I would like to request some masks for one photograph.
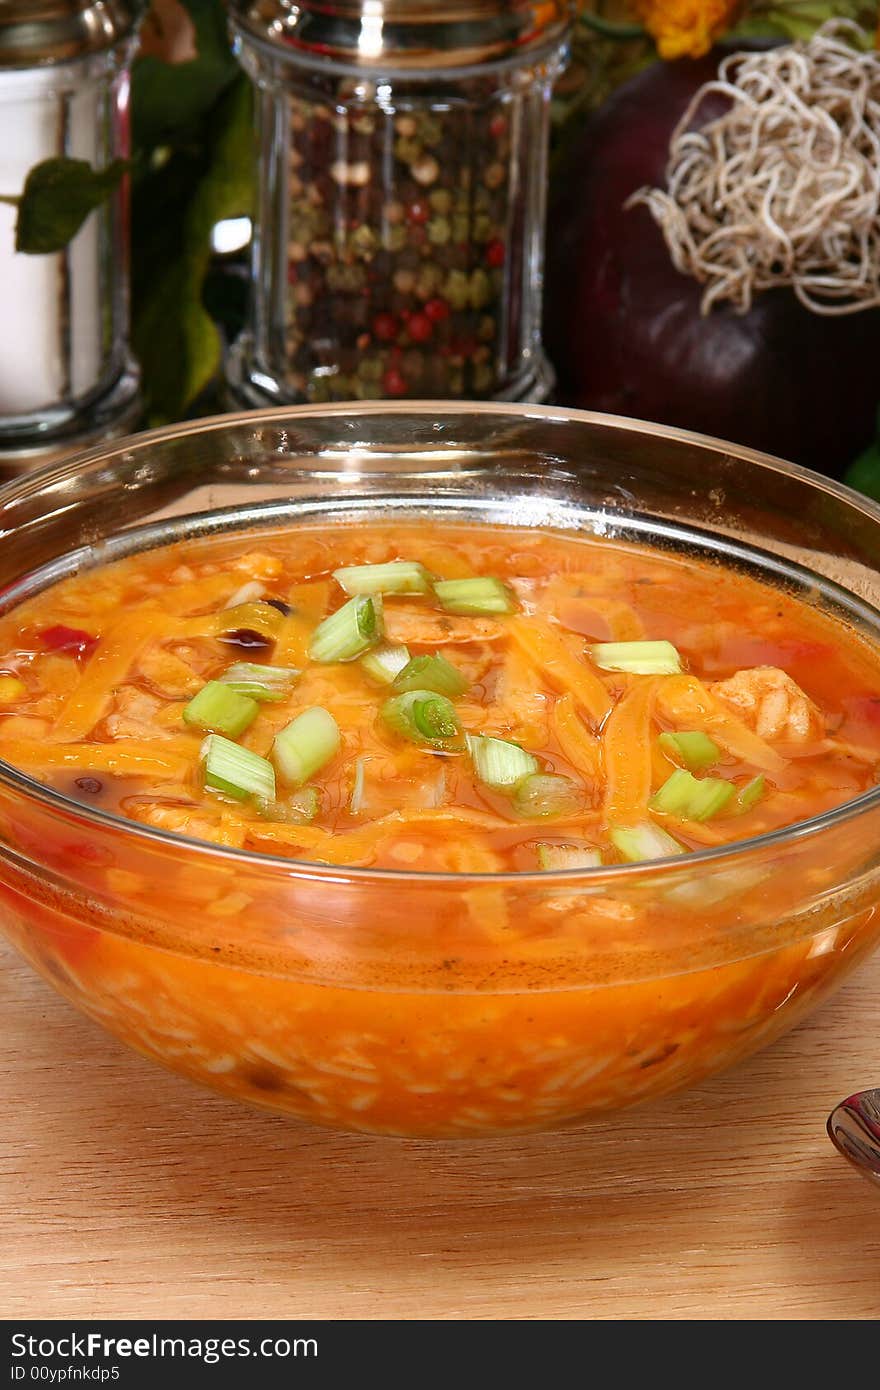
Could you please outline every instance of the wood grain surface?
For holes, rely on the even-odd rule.
[[[211,1096],[139,1059],[72,1010],[3,944],[0,948],[0,1014],[4,1021],[0,1154],[0,1316],[15,1317],[486,1319],[865,1319],[880,1316],[880,1195],[838,1156],[823,1131],[828,1111],[845,1093],[880,1081],[880,955],[868,963],[823,1010],[770,1050],[697,1090],[577,1131],[476,1144],[390,1141],[315,1130]]]

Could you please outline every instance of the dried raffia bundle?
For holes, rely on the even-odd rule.
[[[864,32],[848,20],[831,20],[810,40],[758,52],[733,54],[720,63],[718,78],[701,85],[673,131],[666,171],[666,190],[643,187],[630,198],[628,206],[645,203],[662,231],[675,267],[705,286],[700,305],[704,315],[724,300],[745,315],[759,291],[788,286],[806,308],[819,315],[838,316],[880,306],[880,52],[861,50]],[[698,124],[709,100],[716,108],[719,97],[730,102],[725,112]]]

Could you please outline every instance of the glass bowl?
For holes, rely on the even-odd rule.
[[[813,1009],[878,940],[880,793],[877,789],[813,820],[736,846],[653,863],[548,873],[450,875],[325,867],[197,843],[87,809],[0,763],[0,923],[20,951],[59,992],[138,1051],[229,1095],[325,1125],[396,1135],[454,1137],[559,1127],[692,1084],[771,1041]],[[15,481],[3,490],[0,600],[7,606],[68,570],[175,536],[287,518],[332,526],[340,519],[419,516],[634,535],[685,550],[698,542],[732,563],[759,566],[869,635],[880,632],[880,509],[826,478],[732,445],[640,422],[546,408],[432,403],[286,409],[203,420],[132,437]]]

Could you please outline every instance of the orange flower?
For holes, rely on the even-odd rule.
[[[656,42],[661,58],[672,59],[687,56],[696,58],[706,54],[716,39],[732,26],[741,7],[741,0],[633,0],[633,6],[639,18]]]

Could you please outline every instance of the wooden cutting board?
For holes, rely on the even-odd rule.
[[[76,1013],[2,945],[0,949],[0,1014],[4,1021],[0,1102],[0,1316],[63,1318],[580,1319],[866,1319],[880,1316],[880,1193],[839,1158],[824,1133],[826,1113],[847,1092],[880,1081],[880,954],[867,964],[821,1012],[765,1053],[697,1090],[577,1132],[475,1143],[391,1141],[317,1131],[213,1097],[137,1058]]]

